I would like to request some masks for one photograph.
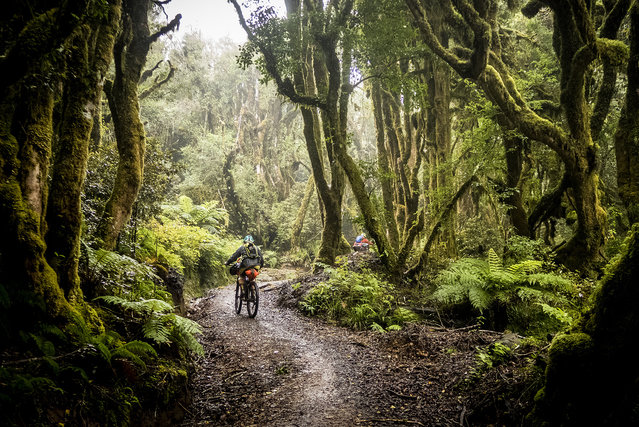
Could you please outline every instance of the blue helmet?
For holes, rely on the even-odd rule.
[[[245,244],[246,243],[254,243],[254,238],[250,235],[246,235],[248,236],[245,236],[243,240]]]

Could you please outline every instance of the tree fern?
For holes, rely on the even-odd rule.
[[[542,272],[543,265],[540,261],[528,260],[504,267],[501,260],[492,248],[488,253],[486,260],[463,258],[453,263],[446,269],[440,272],[435,281],[436,288],[431,296],[434,300],[447,306],[468,304],[481,315],[485,315],[490,321],[494,320],[493,313],[503,313],[505,307],[510,327],[523,331],[535,324],[541,324],[532,318],[560,320],[564,324],[570,317],[563,309],[569,306],[567,296],[574,292],[574,286],[571,281],[551,272]]]

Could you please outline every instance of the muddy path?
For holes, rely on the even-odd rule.
[[[366,331],[357,332],[300,315],[296,310],[282,307],[277,304],[280,291],[290,286],[290,282],[271,280],[264,273],[261,283],[260,306],[256,319],[248,318],[245,308],[239,316],[234,313],[234,287],[229,286],[211,291],[208,295],[190,303],[190,317],[205,327],[201,340],[205,348],[205,356],[199,359],[192,386],[192,402],[185,425],[336,426],[363,425],[461,425],[468,413],[462,391],[456,389],[458,384],[473,366],[475,346],[493,341],[496,336],[428,330],[423,327],[408,332],[380,334]]]

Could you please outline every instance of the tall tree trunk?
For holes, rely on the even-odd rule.
[[[434,180],[437,196],[435,205],[430,207],[432,212],[439,212],[443,207],[444,200],[452,191],[451,185],[453,180],[452,168],[446,166],[452,159],[451,145],[450,88],[451,75],[448,67],[435,58],[426,60],[426,66],[429,108],[427,114],[427,138],[434,146]],[[456,255],[457,249],[455,235],[455,226],[456,210],[450,210],[450,216],[443,220],[443,229],[441,234],[440,241],[445,244],[446,255],[451,257]],[[436,23],[438,31],[442,33],[441,23],[437,18]]]
[[[305,188],[303,199],[299,209],[298,210],[295,221],[291,227],[291,251],[299,250],[300,246],[300,237],[302,230],[305,216],[313,194],[315,186],[312,174],[308,179]]]
[[[387,149],[384,114],[381,83],[378,81],[374,81],[371,88],[372,102],[375,124],[376,128],[377,164],[382,193],[382,198],[384,210],[384,220],[389,242],[394,248],[399,248],[399,234],[394,213],[394,206],[392,181],[392,169],[390,165],[390,154]]]
[[[522,148],[523,141],[518,137],[507,135],[503,135],[506,161],[506,183],[508,194],[504,201],[509,207],[508,214],[517,235],[521,236],[530,237],[530,231],[528,227],[528,217],[524,207],[519,185],[522,169]]]
[[[64,81],[64,90],[62,104],[61,123],[58,129],[59,137],[57,142],[56,153],[51,175],[51,186],[47,209],[47,221],[48,227],[46,235],[47,249],[46,255],[49,263],[57,273],[59,284],[63,289],[68,300],[82,300],[78,272],[82,218],[81,207],[81,195],[84,184],[90,139],[95,117],[99,116],[100,102],[103,82],[112,58],[114,42],[121,14],[121,0],[112,0],[109,6],[107,17],[102,24],[93,29],[87,25],[80,27],[71,41],[67,73],[71,78]]]
[[[42,297],[46,304],[48,313],[55,318],[69,311],[69,306],[57,282],[56,274],[46,261],[44,236],[46,199],[48,195],[47,176],[50,165],[51,147],[53,132],[53,91],[40,80],[52,71],[43,65],[45,76],[32,75],[16,86],[4,88],[0,110],[0,195],[0,218],[4,225],[0,229],[0,269],[3,284],[7,289],[26,290]]]
[[[630,56],[628,61],[627,72],[628,79],[626,96],[614,139],[617,167],[617,180],[619,195],[627,210],[629,219],[631,223],[639,222],[639,4],[635,1],[630,13]]]
[[[144,155],[145,151],[145,136],[144,127],[141,121],[138,94],[138,85],[150,46],[157,38],[178,26],[181,15],[177,15],[169,24],[152,35],[148,24],[149,14],[152,4],[151,0],[124,0],[121,30],[114,49],[115,73],[113,84],[105,86],[113,121],[119,157],[118,167],[111,195],[105,206],[98,229],[98,236],[102,241],[102,247],[108,250],[114,249],[120,234],[131,216],[132,208],[142,184]]]
[[[343,252],[342,221],[342,202],[344,190],[343,171],[334,157],[334,142],[332,138],[335,129],[329,120],[334,120],[334,116],[329,116],[324,108],[319,115],[316,108],[306,106],[301,109],[303,124],[303,131],[313,174],[313,180],[318,193],[323,220],[323,226],[321,239],[316,261],[329,265],[333,264],[337,255]],[[287,13],[290,18],[290,32],[303,66],[294,73],[294,79],[295,89],[298,93],[313,96],[317,93],[328,93],[329,79],[324,61],[313,48],[311,41],[305,38],[300,31],[302,25],[311,25],[308,16],[304,13],[298,0],[286,0]],[[330,172],[331,184],[328,183],[325,168],[324,155],[320,144],[322,128],[324,133],[325,146]]]

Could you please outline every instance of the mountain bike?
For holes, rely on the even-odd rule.
[[[235,310],[236,314],[240,314],[241,312],[243,302],[245,302],[249,318],[253,318],[256,316],[259,304],[259,289],[255,281],[255,277],[259,274],[255,269],[248,269],[243,273],[244,285],[241,285],[239,281],[239,276],[236,283],[235,300]]]

